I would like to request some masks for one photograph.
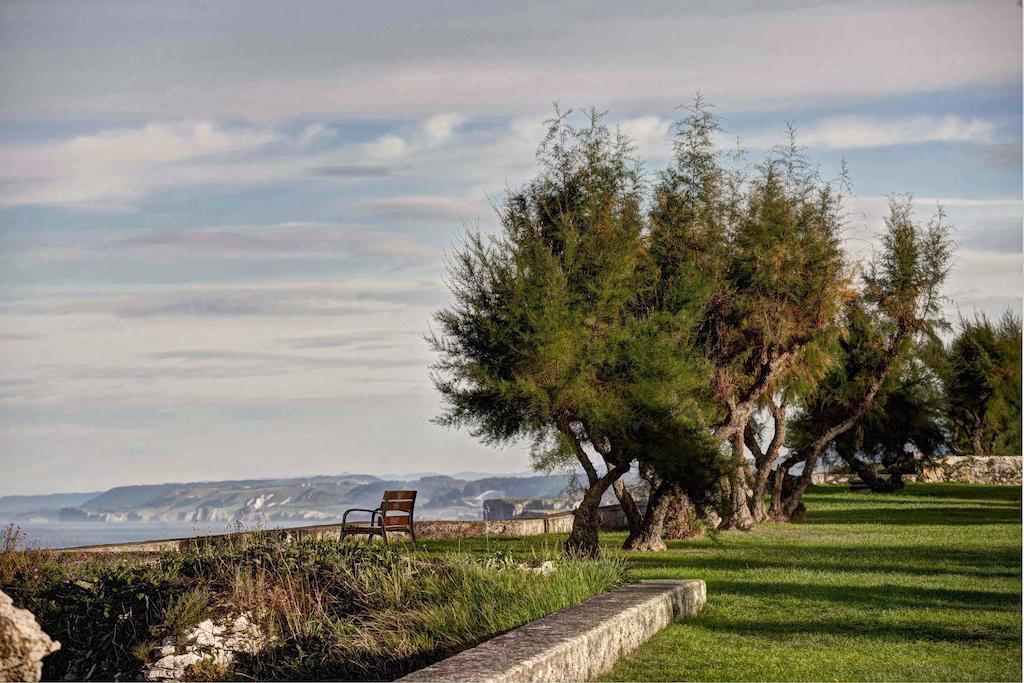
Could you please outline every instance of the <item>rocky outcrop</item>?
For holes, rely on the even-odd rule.
[[[928,482],[956,482],[980,484],[1022,485],[1022,458],[1018,456],[949,456],[922,463],[919,481]]]
[[[42,661],[45,656],[60,649],[60,643],[51,639],[41,628],[35,617],[30,611],[15,607],[11,598],[0,590],[0,681],[39,681],[42,673]]]
[[[155,651],[156,659],[144,667],[140,678],[147,681],[158,681],[181,680],[189,667],[206,662],[223,667],[231,666],[237,653],[256,653],[264,646],[267,640],[258,626],[244,614],[227,623],[217,623],[208,619],[196,625],[184,639],[184,645],[177,645],[173,638],[166,638]]]

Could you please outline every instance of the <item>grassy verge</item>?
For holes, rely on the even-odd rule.
[[[1021,680],[1021,491],[1013,487],[914,484],[897,494],[852,493],[841,487],[819,487],[808,492],[806,521],[801,524],[760,526],[752,532],[726,532],[713,539],[669,542],[669,552],[630,556],[631,573],[639,578],[703,578],[708,584],[708,605],[699,618],[669,627],[608,674],[607,680]],[[485,554],[499,547],[527,554],[558,543],[555,538],[432,543],[435,552],[453,548]],[[622,535],[607,534],[603,539],[611,551],[622,541]]]
[[[230,669],[205,666],[192,674],[198,678],[276,680],[390,680],[510,629],[610,589],[623,581],[624,563],[613,559],[593,563],[558,560],[550,575],[525,570],[507,553],[430,555],[388,551],[379,546],[318,541],[288,546],[256,532],[229,546],[159,556],[146,562],[101,558],[54,557],[38,551],[0,553],[0,588],[38,616],[44,629],[64,646],[45,661],[44,678],[55,679],[133,680],[160,641],[168,637],[179,643],[194,625],[207,618],[243,614],[252,615],[271,639],[257,654],[240,656]],[[529,552],[532,565],[544,557]]]

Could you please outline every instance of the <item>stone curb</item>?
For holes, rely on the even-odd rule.
[[[537,620],[399,679],[403,681],[490,681],[506,683],[533,681],[588,681],[611,669],[621,657],[633,651],[667,625],[698,613],[706,602],[706,586],[703,580],[656,580],[640,582],[606,593]]]

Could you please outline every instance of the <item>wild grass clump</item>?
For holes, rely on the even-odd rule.
[[[308,679],[392,679],[510,629],[610,589],[624,581],[625,566],[620,560],[558,561],[548,575],[530,569],[545,558],[534,554],[526,563],[505,553],[476,558],[461,554],[430,555],[395,551],[378,545],[319,540],[290,544],[271,534],[255,532],[221,545],[206,545],[140,560],[59,556],[40,551],[11,550],[0,555],[0,588],[37,615],[46,631],[64,647],[45,661],[44,676],[51,679],[133,679],[156,645],[168,636],[180,645],[194,625],[207,618],[225,618],[244,614],[258,623],[267,640],[257,652],[237,656],[232,669],[209,667],[190,674],[203,678]]]

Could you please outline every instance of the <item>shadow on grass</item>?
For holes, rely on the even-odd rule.
[[[895,608],[922,609],[982,610],[1008,612],[1019,612],[1021,608],[1021,597],[1020,593],[961,590],[913,587],[887,584],[872,586],[855,586],[828,584],[805,584],[776,582],[712,581],[708,588],[718,594],[729,594],[766,599],[782,596],[826,601],[845,605],[858,604],[865,607],[886,610]]]
[[[762,615],[756,618],[738,618],[724,615],[720,618],[711,613],[699,619],[699,627],[704,630],[747,637],[769,637],[775,639],[805,634],[812,636],[829,636],[847,638],[869,638],[892,642],[904,642],[925,641],[970,644],[996,645],[1009,647],[1020,645],[1020,628],[1004,628],[975,625],[968,627],[956,624],[937,622],[891,623],[862,619],[837,619],[833,618],[773,620]]]
[[[909,483],[901,491],[888,494],[877,494],[879,500],[884,499],[932,498],[986,501],[1003,501],[1020,503],[1022,498],[1021,489],[1015,486],[1006,486],[938,483]],[[831,486],[809,486],[804,498],[853,498],[871,494],[867,492],[852,492],[848,487],[835,485]]]
[[[667,553],[630,555],[630,564],[639,569],[689,570],[701,574],[708,572],[742,572],[760,569],[785,569],[803,572],[902,574],[922,576],[959,573],[996,578],[1019,578],[1021,562],[1020,547],[960,549],[934,545],[922,546],[898,546],[864,545],[842,548],[826,545],[775,544],[771,546],[721,545],[710,548],[670,544],[671,551]]]
[[[889,501],[875,501],[876,505],[872,507],[838,507],[830,509],[817,509],[810,507],[806,519],[799,523],[809,525],[888,524],[900,526],[920,525],[935,526],[968,526],[994,524],[1020,524],[1020,507],[1015,505],[1008,505],[996,507],[976,505],[958,507],[942,506],[884,507]]]

